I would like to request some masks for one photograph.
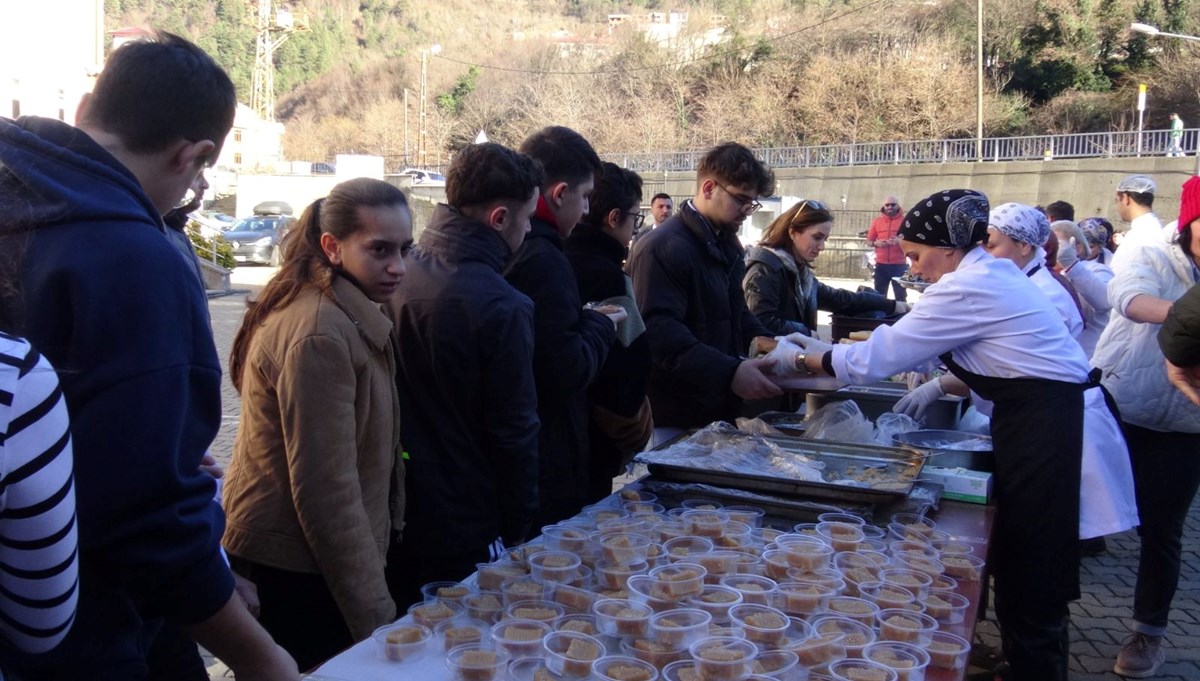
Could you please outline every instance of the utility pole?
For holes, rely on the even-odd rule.
[[[403,94],[403,106],[404,110],[403,117],[404,157],[403,164],[406,168],[411,165],[410,157],[409,138],[409,89],[404,87]]]
[[[258,0],[258,13],[256,25],[256,51],[252,79],[251,107],[263,121],[274,121],[275,100],[273,55],[275,50],[282,45],[294,30],[306,30],[304,25],[297,27],[290,12],[282,10],[275,14],[272,9],[272,0]]]
[[[977,0],[977,43],[976,47],[977,65],[977,125],[976,148],[976,159],[981,162],[983,158],[982,142],[983,138],[983,65],[984,58],[983,47],[983,0]]]
[[[421,52],[421,66],[419,86],[420,90],[419,113],[418,154],[418,166],[422,168],[426,167],[426,115],[427,93],[427,55],[428,51],[423,49]]]

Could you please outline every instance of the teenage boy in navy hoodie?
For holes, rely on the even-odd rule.
[[[234,579],[219,551],[224,516],[214,500],[215,480],[199,466],[220,422],[220,368],[206,311],[206,297],[193,270],[167,237],[161,216],[177,205],[200,172],[215,161],[233,120],[236,100],[231,80],[205,52],[179,37],[160,33],[154,39],[127,44],[112,54],[92,93],[81,102],[75,127],[44,118],[0,119],[0,228],[24,227],[28,238],[18,281],[26,334],[57,367],[71,417],[78,509],[80,596],[75,626],[59,648],[42,656],[21,655],[7,648],[0,652],[0,667],[22,679],[143,679],[147,674],[145,652],[166,620],[179,625],[234,670],[239,679],[298,679],[295,663],[259,626],[234,590]]]

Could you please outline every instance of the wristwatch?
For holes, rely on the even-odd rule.
[[[806,362],[807,352],[798,352],[795,357],[795,367],[800,373],[809,374],[813,373],[807,369]]]

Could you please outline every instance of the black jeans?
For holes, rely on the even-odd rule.
[[[895,300],[900,301],[906,301],[907,289],[892,280],[893,277],[903,276],[908,269],[907,264],[881,264],[877,263],[874,272],[874,289],[881,295],[886,297],[889,283],[893,291]]]
[[[1155,431],[1125,423],[1124,427],[1130,453],[1140,520],[1141,547],[1137,580],[1134,595],[1134,629],[1141,633],[1158,636],[1165,634],[1171,604],[1179,582],[1181,563],[1181,539],[1185,520],[1200,483],[1200,434]]]

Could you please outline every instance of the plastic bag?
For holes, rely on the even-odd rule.
[[[985,435],[990,435],[990,419],[979,411],[975,406],[970,406],[960,419],[957,430]]]
[[[740,417],[736,419],[736,425],[739,430],[744,432],[755,433],[772,436],[783,436],[783,433],[760,418],[752,418]]]
[[[804,434],[804,438],[831,440],[842,442],[869,444],[874,442],[874,426],[862,413],[857,404],[852,399],[828,404],[815,411],[811,416]]]
[[[906,414],[893,412],[885,412],[878,417],[875,424],[874,439],[877,444],[890,447],[895,446],[893,435],[901,433],[910,432],[921,429],[921,425]]]

